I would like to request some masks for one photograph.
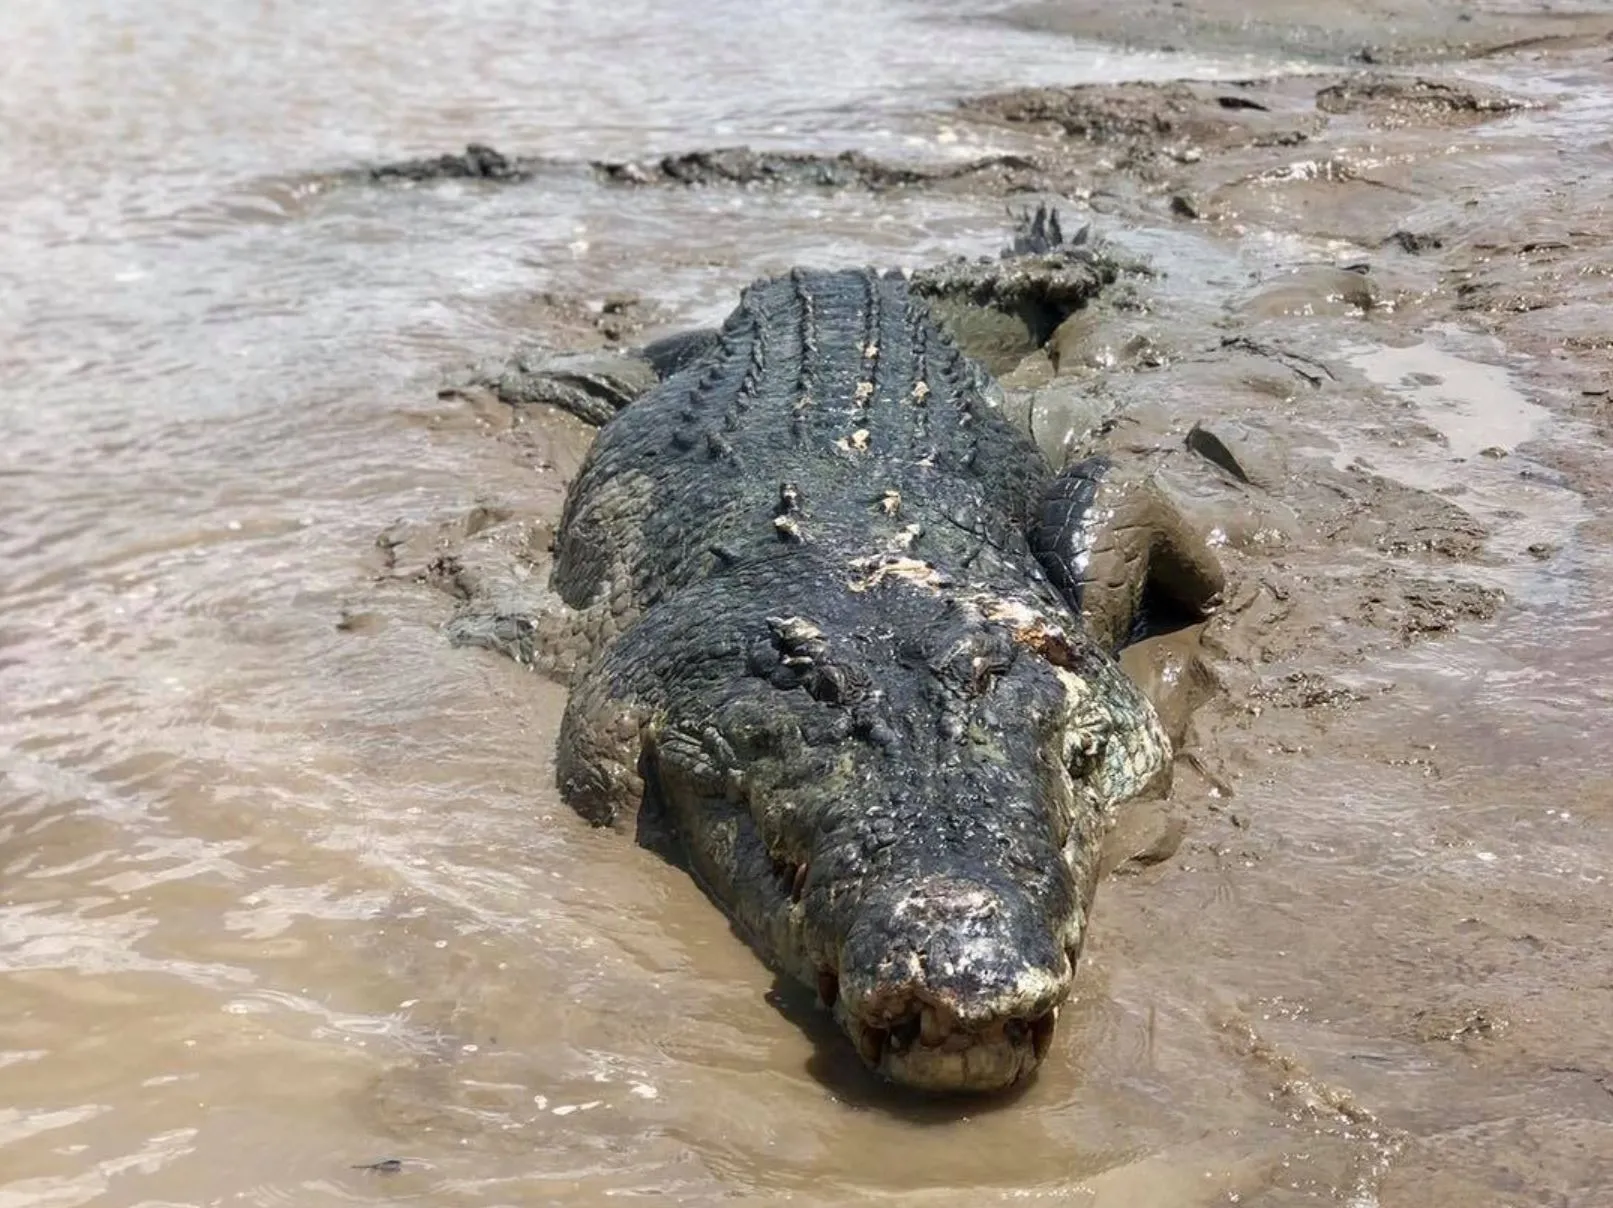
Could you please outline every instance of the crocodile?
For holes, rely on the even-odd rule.
[[[1106,491],[1112,463],[1100,456],[1056,473],[1031,439],[1006,419],[991,374],[962,351],[906,276],[891,271],[799,269],[752,284],[720,328],[656,350],[657,383],[609,416],[570,487],[555,542],[549,608],[470,607],[450,624],[451,637],[535,663],[571,685],[555,756],[563,799],[600,826],[653,816],[676,836],[689,870],[769,966],[813,991],[868,1066],[895,1083],[927,1092],[996,1092],[1027,1078],[1046,1057],[1088,926],[1104,833],[1123,802],[1168,790],[1172,745],[1149,701],[1114,658],[1154,588],[1198,616],[1213,608],[1221,583],[1212,555],[1183,528],[1138,518],[1126,491]]]

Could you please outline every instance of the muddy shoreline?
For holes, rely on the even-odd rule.
[[[0,492],[0,1201],[120,1208],[171,1203],[448,1205],[775,1202],[814,1206],[1081,1203],[1602,1208],[1613,1176],[1613,961],[1607,941],[1613,825],[1606,735],[1613,732],[1613,340],[1608,337],[1613,87],[1604,13],[1495,0],[1326,10],[1205,0],[1141,5],[620,0],[608,6],[361,0],[338,6],[152,0],[89,20],[70,6],[20,0],[8,7],[1,180]],[[541,577],[566,486],[625,383],[591,377],[639,343],[722,318],[745,283],[801,263],[929,269],[1001,249],[1011,216],[1049,202],[1102,259],[1081,308],[1040,344],[1043,323],[987,325],[1012,407],[1053,459],[1129,442],[1221,539],[1236,583],[1216,621],[1132,646],[1125,656],[1182,739],[1175,798],[1116,830],[1076,988],[1039,1074],[1012,1097],[968,1109],[892,1098],[810,1004],[777,983],[683,871],[620,834],[589,829],[557,799],[552,755],[565,692],[511,662],[452,647],[443,629],[464,594]]]
[[[1613,33],[1613,15],[1586,5],[1520,11],[1519,6],[1493,2],[1459,3],[1448,0],[1376,0],[1324,12],[1299,0],[1260,0],[1254,5],[1238,0],[1152,0],[1120,7],[1084,0],[1033,0],[1009,8],[999,19],[1023,27],[1125,46],[1288,56],[1321,63],[1388,64],[1402,65],[1540,51],[1571,51],[1604,45]]]
[[[1595,765],[1507,756],[1495,739],[1532,725],[1530,702],[1462,704],[1496,667],[1550,658],[1552,618],[1594,589],[1610,531],[1609,185],[1613,185],[1613,76],[1604,15],[1532,17],[1435,5],[1373,7],[1326,29],[1216,4],[1172,4],[1166,33],[1154,13],[1066,3],[1019,10],[1012,20],[1123,44],[1192,43],[1371,66],[1226,82],[1045,88],[966,99],[944,119],[1000,134],[1002,150],[975,171],[894,169],[867,158],[694,153],[643,167],[594,167],[614,185],[757,189],[943,189],[989,203],[1050,200],[1138,257],[1136,266],[1003,380],[1055,461],[1123,444],[1156,451],[1173,486],[1223,536],[1234,583],[1222,612],[1199,632],[1128,651],[1128,667],[1174,708],[1183,743],[1172,813],[1187,824],[1181,848],[1162,862],[1143,833],[1118,839],[1148,853],[1102,889],[1087,976],[1139,986],[1160,970],[1188,971],[1199,992],[1148,1009],[1146,1065],[1087,1051],[1083,1076],[1155,1079],[1169,1100],[1154,1135],[1180,1134],[1193,1112],[1169,1077],[1172,1030],[1213,1034],[1273,1107],[1243,1127],[1291,1136],[1273,1152],[1257,1143],[1215,1185],[1246,1203],[1589,1204],[1613,1178],[1613,970],[1605,946],[1613,808]],[[1484,876],[1525,831],[1573,818],[1572,859],[1549,885]],[[538,568],[550,517],[515,508],[478,536]],[[403,574],[465,546],[447,527],[400,537]],[[639,332],[562,324],[542,333],[551,347],[617,346]],[[516,448],[523,428],[572,422],[526,398],[501,425]],[[497,409],[497,377],[445,391],[443,403]],[[1452,680],[1423,649],[1456,644],[1467,677]],[[1250,945],[1286,958],[1245,973]],[[1577,659],[1607,649],[1593,632]]]

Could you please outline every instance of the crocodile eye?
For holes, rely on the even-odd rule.
[[[799,748],[801,740],[798,724],[792,715],[781,707],[770,708],[761,701],[737,702],[725,709],[720,719],[721,732],[737,758],[746,761],[784,756]]]

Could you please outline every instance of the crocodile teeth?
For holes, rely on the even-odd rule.
[[[1055,1006],[1031,1024],[1031,1038],[1034,1055],[1038,1061],[1044,1059],[1050,1048],[1059,1012]]]
[[[890,1029],[889,1036],[889,1044],[894,1052],[903,1053],[911,1049],[920,1037],[921,1025],[919,1018],[910,1016]]]
[[[855,1041],[859,1054],[868,1065],[877,1069],[880,1064],[888,1034],[886,1029],[873,1027],[867,1024],[859,1024]]]
[[[923,1009],[920,1021],[920,1035],[923,1043],[930,1048],[940,1044],[948,1033],[936,1007],[927,1005]]]
[[[824,1008],[832,1008],[838,997],[838,977],[834,971],[827,969],[823,969],[818,972],[817,979],[817,989],[819,998]]]
[[[799,902],[803,893],[809,870],[809,865],[805,861],[796,867],[792,880],[791,895],[792,901]]]

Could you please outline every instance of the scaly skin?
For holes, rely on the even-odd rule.
[[[1029,545],[1068,569],[1082,557],[1060,542],[1083,537],[1061,486],[1031,441],[1007,422],[985,392],[985,374],[963,357],[898,275],[799,272],[751,287],[710,348],[615,417],[602,431],[568,497],[551,585],[564,606],[544,617],[462,617],[456,635],[569,670],[574,684],[557,748],[561,791],[578,812],[603,825],[654,807],[674,826],[704,887],[773,966],[817,990],[867,1062],[892,1080],[926,1090],[991,1091],[1024,1078],[1043,1058],[1083,940],[1104,829],[1117,804],[1163,784],[1171,749],[1150,704],[1084,629]]]

